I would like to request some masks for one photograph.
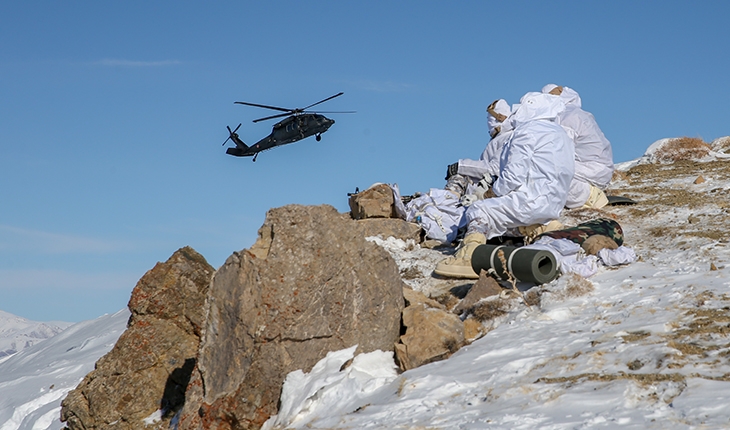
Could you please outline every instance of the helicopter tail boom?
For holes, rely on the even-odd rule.
[[[236,146],[235,148],[228,148],[226,152],[228,154],[236,156],[249,156],[253,154],[247,153],[250,147],[241,140],[236,132],[240,128],[241,124],[240,124],[233,130],[227,126],[227,129],[229,133],[229,137],[225,140],[223,144],[227,143],[229,139],[232,140]]]
[[[245,149],[237,147],[233,148],[227,148],[226,153],[227,154],[239,157],[247,156],[251,156],[254,154],[250,153],[247,153]]]

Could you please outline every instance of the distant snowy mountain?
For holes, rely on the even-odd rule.
[[[93,370],[95,362],[109,351],[126,328],[126,324],[130,314],[128,310],[124,309],[112,315],[105,315],[99,318],[74,324],[53,337],[26,348],[10,356],[0,359],[0,430],[41,430],[50,429],[57,430],[63,426],[60,420],[60,404],[68,392],[77,386],[86,374]],[[2,313],[0,317],[10,314]]]
[[[0,359],[16,353],[22,350],[54,336],[63,331],[71,323],[60,323],[56,324],[52,323],[32,321],[0,310]]]

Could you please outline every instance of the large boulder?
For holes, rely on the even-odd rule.
[[[197,357],[201,332],[205,319],[205,300],[214,270],[203,257],[189,246],[176,251],[165,263],[159,263],[142,277],[133,290],[128,306],[132,314],[127,328],[110,352],[97,361],[95,370],[88,374],[75,390],[70,392],[62,403],[61,418],[71,430],[109,429],[130,430],[144,428],[167,429],[172,418],[184,403],[186,388]]]
[[[339,213],[331,206],[310,206],[291,205],[270,210],[256,242],[250,249],[234,253],[215,274],[208,297],[208,316],[196,368],[189,386],[179,424],[180,429],[258,429],[271,415],[276,414],[283,381],[289,372],[299,369],[307,372],[330,351],[339,350],[358,344],[358,352],[392,350],[400,332],[401,312],[404,306],[403,285],[396,263],[386,251],[365,239],[349,215]]]

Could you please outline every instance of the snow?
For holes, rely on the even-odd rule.
[[[62,428],[63,424],[60,420],[61,402],[66,396],[94,367],[95,362],[112,348],[124,330],[130,315],[128,310],[124,309],[112,315],[105,315],[97,319],[74,324],[55,336],[12,355],[0,362],[0,430],[41,430]]]
[[[158,409],[149,416],[142,420],[147,425],[151,425],[162,420],[163,412],[161,409]]]
[[[663,271],[653,263],[640,262],[618,270],[607,270],[591,279],[596,287],[593,294],[569,300],[546,300],[539,312],[525,308],[514,313],[508,321],[446,360],[405,372],[365,402],[353,396],[348,413],[311,417],[310,428],[464,428],[557,429],[626,426],[662,428],[683,425],[730,425],[730,415],[725,402],[716,402],[730,395],[730,383],[712,378],[724,378],[730,371],[727,359],[715,363],[717,356],[687,362],[684,367],[674,369],[662,363],[677,352],[661,343],[662,337],[674,330],[672,323],[683,320],[682,308],[696,306],[692,302],[701,290],[721,294],[728,288],[727,276]],[[567,280],[562,278],[551,287],[558,292]],[[639,369],[632,371],[627,365],[636,362]],[[327,398],[326,392],[319,392],[319,399]],[[343,410],[341,396],[336,409]],[[633,334],[639,341],[627,341]],[[328,410],[321,403],[317,410]],[[703,287],[694,286],[701,279]]]
[[[69,323],[58,322],[56,323],[48,323],[32,321],[26,319],[0,310],[0,360],[21,350],[54,336],[70,325]]]
[[[398,374],[395,370],[391,351],[355,356],[349,367],[341,367],[352,358],[355,348],[332,352],[308,373],[293,371],[283,386],[280,412],[267,423],[267,428],[314,428],[379,429],[444,428],[455,429],[730,428],[730,275],[730,248],[726,227],[730,222],[730,163],[716,164],[726,158],[718,157],[690,171],[667,165],[616,182],[616,190],[638,201],[639,205],[611,207],[600,213],[616,218],[624,229],[626,245],[635,251],[639,261],[614,268],[603,266],[588,280],[568,274],[540,288],[540,306],[526,307],[517,296],[504,295],[510,303],[509,312],[498,319],[482,323],[490,331],[449,358]],[[59,429],[60,401],[112,346],[125,327],[128,312],[122,312],[72,326],[60,334],[0,361],[0,429]],[[429,276],[434,264],[452,250],[422,248],[415,243],[389,239],[369,238],[392,253],[408,285],[433,297],[465,282],[447,281]],[[598,214],[570,212],[560,221],[569,226]],[[700,170],[707,182],[694,184]],[[678,196],[688,199],[685,203],[669,199]]]
[[[288,375],[284,383],[279,414],[270,418],[262,429],[267,430],[275,427],[296,428],[307,428],[314,417],[349,412],[352,402],[365,403],[369,395],[396,379],[397,375],[392,351],[384,352],[379,350],[356,356],[350,366],[340,370],[347,361],[352,359],[357,344],[349,348],[328,353],[326,357],[315,365],[310,373],[306,374],[300,370],[292,372]]]

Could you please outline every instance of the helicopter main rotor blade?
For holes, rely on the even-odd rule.
[[[315,112],[309,112],[312,113],[324,114],[341,113],[356,113],[356,111],[317,111]]]
[[[256,107],[271,109],[286,112],[292,112],[297,109],[289,109],[278,107],[259,104],[250,103],[246,102],[242,102],[236,101],[235,104],[239,104]]]
[[[297,110],[303,111],[317,105],[325,102],[332,99],[340,96],[344,94],[345,93],[341,92],[339,93],[334,95],[315,103],[308,106],[304,108]]]
[[[253,120],[254,123],[271,119],[287,116],[292,115],[292,112],[286,112],[288,113],[279,114]]]

